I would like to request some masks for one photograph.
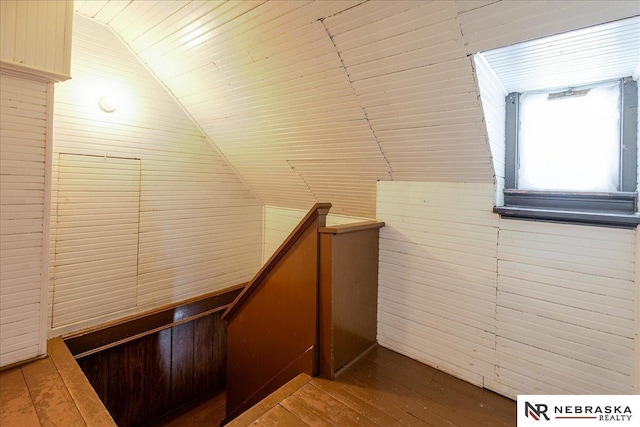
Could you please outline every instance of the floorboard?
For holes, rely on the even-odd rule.
[[[300,375],[273,393],[230,423],[229,427],[251,425],[274,426],[366,426],[507,427],[516,426],[516,406],[514,401],[475,386],[387,349],[378,346],[332,381]],[[65,347],[53,342],[50,350],[51,358],[40,360],[0,373],[0,423],[1,427],[26,426],[90,426],[115,425],[105,409],[86,388],[88,384]],[[225,392],[206,396],[172,413],[147,427],[189,427],[218,425],[225,418]]]
[[[9,427],[12,426],[30,426],[39,424],[38,416],[30,396],[28,388],[20,368],[15,368],[0,374],[0,425]]]
[[[475,386],[387,349],[378,346],[372,351],[333,381],[301,375],[230,423],[230,427],[250,425],[289,425],[340,426],[362,425],[371,426],[394,426],[399,425],[445,427],[510,427],[516,425],[516,404],[511,400]]]
[[[22,367],[22,371],[41,425],[63,425],[71,427],[80,426],[85,426],[83,419],[74,403],[59,374],[50,358],[40,360],[36,361]]]
[[[0,372],[0,427],[29,427],[48,426],[81,427],[85,426],[100,427],[115,427],[113,420],[102,403],[66,347],[58,337],[47,343],[49,357],[37,360]]]
[[[207,395],[174,411],[157,421],[150,424],[146,427],[188,427],[217,426],[224,419],[226,409],[225,392],[220,392],[213,394]]]

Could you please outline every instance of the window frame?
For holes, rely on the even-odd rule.
[[[506,114],[505,121],[505,171],[504,206],[494,208],[496,213],[507,216],[568,222],[634,227],[640,223],[640,215],[637,211],[637,172],[638,156],[637,143],[638,121],[638,97],[637,82],[630,77],[619,79],[621,95],[620,100],[620,155],[619,192],[537,191],[517,189],[519,161],[518,147],[520,93],[514,92],[507,95],[505,99]]]

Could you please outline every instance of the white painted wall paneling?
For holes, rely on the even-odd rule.
[[[638,369],[637,318],[637,281],[638,255],[637,230],[498,219],[491,211],[493,186],[486,184],[467,184],[384,182],[378,188],[378,218],[387,224],[381,231],[379,320],[378,339],[381,344],[468,380],[514,398],[518,394],[631,394],[637,386],[634,374]]]
[[[47,173],[48,152],[47,143],[51,131],[48,104],[51,100],[53,87],[47,83],[0,74],[0,177],[0,366],[16,363],[45,353],[45,336],[42,332],[43,318],[46,314],[43,295],[46,283],[47,261],[44,257],[44,239],[49,218],[47,201],[49,177]]]
[[[29,1],[9,0],[3,0],[0,4],[0,58],[2,62],[2,66],[20,70],[31,75],[56,81],[69,79],[70,74],[71,38],[72,23],[73,1],[61,0],[46,1],[38,0]]]
[[[480,52],[474,56],[474,62],[477,78],[478,87],[483,109],[484,119],[486,126],[496,183],[496,206],[501,206],[505,203],[503,194],[505,175],[505,134],[506,112],[505,97],[509,94],[492,68]]]
[[[527,394],[545,393],[566,394],[629,394],[633,393],[634,353],[635,282],[636,256],[635,230],[616,229],[510,220],[500,221],[500,232],[498,246],[498,291],[496,328],[496,387],[503,392],[512,390]]]
[[[57,189],[56,232],[54,251],[53,309],[52,328],[58,327],[119,312],[136,307],[138,290],[137,281],[140,204],[140,159],[133,159],[66,154],[59,154]]]
[[[243,282],[251,278],[261,265],[262,247],[262,205],[243,184],[184,112],[109,29],[81,16],[76,16],[74,34],[73,80],[61,84],[58,89],[55,110],[55,153],[140,159],[139,233],[135,234],[138,244],[135,304],[125,303],[103,315],[84,320],[74,319],[58,320],[58,299],[52,296],[52,336],[139,311]],[[56,249],[52,254],[54,284],[58,283],[60,270],[68,264],[82,268],[69,275],[92,274],[97,271],[76,252],[64,254]],[[120,226],[107,227],[107,233],[83,233],[81,227],[70,228],[77,248],[100,244],[110,231],[123,231]],[[120,101],[115,112],[107,114],[98,108],[98,99],[105,95],[115,95]],[[70,208],[60,192],[63,188],[54,187],[55,211]],[[54,230],[52,247],[61,249],[62,229]],[[58,181],[76,179],[58,166]],[[113,206],[119,209],[132,200],[118,196]],[[77,298],[76,304],[83,304],[84,294],[74,292]],[[100,262],[105,262],[101,249],[97,249]],[[67,302],[65,308],[70,310],[75,302]],[[61,226],[62,216],[58,216],[55,223]],[[85,213],[95,208],[87,205]],[[54,296],[60,288],[53,286]],[[85,281],[82,286],[95,286]],[[89,292],[96,302],[95,293]]]
[[[494,185],[488,184],[381,182],[378,186],[377,219],[386,222],[380,236],[378,324],[378,341],[383,345],[477,384],[482,386],[484,377],[493,376],[494,361],[494,338],[496,263],[498,217],[491,213],[494,196]]]

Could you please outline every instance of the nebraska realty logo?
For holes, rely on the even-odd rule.
[[[531,426],[563,426],[567,427],[578,426],[583,427],[609,425],[640,425],[640,395],[519,395],[517,401],[517,413],[518,427]]]

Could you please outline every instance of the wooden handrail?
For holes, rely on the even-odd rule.
[[[331,206],[327,203],[318,203],[311,209],[225,312],[222,317],[227,321],[227,422],[300,373],[315,374],[317,370],[318,334],[319,238],[319,228],[326,226],[326,216]]]
[[[263,280],[288,252],[303,234],[305,230],[311,226],[316,218],[318,219],[318,227],[326,227],[326,217],[332,205],[329,203],[318,203],[313,206],[289,235],[244,289],[236,298],[234,302],[227,308],[222,317],[223,320],[230,320],[241,306],[245,300],[263,284]]]
[[[63,339],[73,356],[77,359],[118,346],[195,319],[219,311],[226,310],[247,284],[243,283],[185,300],[170,304],[141,313],[100,325],[64,336]]]

